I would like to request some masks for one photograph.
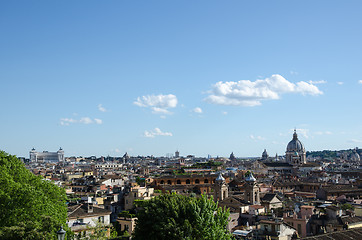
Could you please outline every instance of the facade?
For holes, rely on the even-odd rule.
[[[306,152],[304,146],[300,140],[299,140],[297,135],[296,130],[294,130],[293,139],[288,143],[286,153],[286,161],[294,166],[299,166],[306,163]]]
[[[296,234],[296,229],[282,222],[266,220],[262,220],[258,223],[260,224],[258,231],[259,233],[258,235],[260,239],[266,239],[285,240],[291,240]]]
[[[348,199],[355,201],[359,201],[362,197],[362,188],[359,188],[355,186],[345,185],[332,185],[330,186],[326,186],[321,188],[316,191],[316,196],[318,199],[325,200],[334,200],[343,195]]]
[[[119,217],[117,220],[118,223],[121,231],[127,231],[129,235],[130,236],[131,236],[133,231],[134,231],[136,224],[137,217]]]
[[[283,215],[283,221],[285,222],[296,229],[300,237],[306,237],[311,234],[311,229],[310,224],[309,222],[313,214],[314,210],[314,206],[302,205],[299,212],[298,213],[294,212],[293,214],[287,213],[285,212]]]
[[[61,147],[57,152],[50,152],[46,151],[40,152],[36,152],[34,148],[30,151],[29,156],[30,154],[30,161],[33,162],[47,162],[52,163],[63,162],[64,160],[64,151]]]
[[[124,209],[127,210],[129,210],[133,208],[134,201],[137,200],[150,200],[154,195],[154,188],[141,187],[137,186],[132,188],[131,187],[131,191],[125,195],[125,205]]]
[[[116,169],[122,168],[123,164],[122,164],[115,162],[107,162],[105,163],[99,163],[95,165],[95,169],[98,171],[104,171]]]
[[[155,178],[152,184],[155,188],[163,191],[164,192],[168,192],[166,191],[182,194],[182,193],[193,192],[200,194],[207,194],[211,193],[214,188],[215,181],[218,175],[212,174],[207,174],[203,175],[199,174],[190,175],[176,175],[178,176],[171,175]],[[226,183],[228,183],[228,179],[226,179]]]
[[[261,199],[261,205],[265,207],[268,211],[272,209],[282,208],[282,202],[280,198],[279,198],[277,194],[273,193],[266,193]]]

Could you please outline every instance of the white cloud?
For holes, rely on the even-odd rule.
[[[298,75],[298,72],[294,71],[290,71],[290,74],[293,75]]]
[[[309,129],[303,129],[299,128],[299,129],[297,128],[296,130],[297,134],[303,136],[305,138],[309,138]],[[294,133],[294,128],[293,131]]]
[[[200,107],[197,107],[192,110],[195,114],[196,113],[201,114],[203,111]]]
[[[311,84],[324,84],[328,82],[324,80],[315,81],[309,80],[311,81],[307,81]]]
[[[266,138],[259,136],[250,135],[250,137],[251,139],[256,141],[257,140],[266,140]]]
[[[156,136],[173,136],[171,132],[163,132],[158,128],[154,128],[153,130],[149,131],[144,131],[144,137],[153,138]]]
[[[172,94],[165,95],[159,94],[161,95],[149,95],[136,98],[138,99],[133,103],[136,105],[140,107],[152,108],[152,113],[157,114],[169,114],[173,113],[168,110],[170,108],[175,108],[177,105],[177,98],[176,96]]]
[[[101,124],[104,122],[100,119],[95,118],[94,121],[96,124]]]
[[[60,124],[63,125],[67,126],[71,124],[72,123],[78,122],[77,121],[77,120],[70,118],[63,118],[60,120]]]
[[[324,93],[319,90],[317,86],[307,82],[301,81],[295,84],[288,81],[280,75],[276,74],[269,77],[271,78],[260,79],[253,82],[249,80],[241,80],[237,82],[218,82],[212,86],[212,90],[208,92],[210,95],[204,99],[209,103],[221,105],[248,106],[254,106],[261,105],[261,102],[265,100],[272,100],[279,99],[281,94],[290,93],[299,93],[305,95],[319,95]]]
[[[93,123],[93,120],[91,118],[87,117],[83,117],[78,121],[81,123],[85,124],[89,124]]]
[[[107,110],[101,105],[103,104],[99,104],[98,106],[98,110],[102,112],[106,112]]]
[[[337,82],[338,85],[343,85],[345,83],[343,82]]]
[[[362,84],[362,80],[359,80],[358,83],[361,84]]]
[[[332,132],[328,131],[323,131],[325,132],[321,131],[315,132],[316,135],[332,135]]]
[[[60,119],[60,124],[64,126],[70,126],[68,125],[76,123],[87,124],[94,124],[92,123],[98,124],[102,124],[102,120],[100,119],[94,118],[96,119],[92,119],[88,117],[83,117],[79,119],[68,118],[64,118]]]
[[[222,112],[223,115],[227,115],[229,113],[225,111]]]
[[[362,143],[362,140],[354,139],[352,139],[347,141],[350,143]]]

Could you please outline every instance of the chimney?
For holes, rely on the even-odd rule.
[[[87,206],[87,213],[93,213],[93,203],[88,203]]]

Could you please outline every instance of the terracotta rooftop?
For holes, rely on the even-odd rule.
[[[362,239],[362,227],[360,228],[356,228],[340,231],[330,233],[314,236],[303,238],[301,240],[345,240],[354,240]]]

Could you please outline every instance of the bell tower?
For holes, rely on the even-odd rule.
[[[260,202],[260,195],[259,188],[257,185],[256,179],[251,172],[250,173],[245,179],[246,182],[245,187],[245,195],[244,200],[248,202],[253,205],[255,204],[259,204]]]
[[[215,180],[214,193],[214,198],[215,202],[217,201],[221,201],[228,197],[228,187],[225,180],[222,175],[221,172]]]

